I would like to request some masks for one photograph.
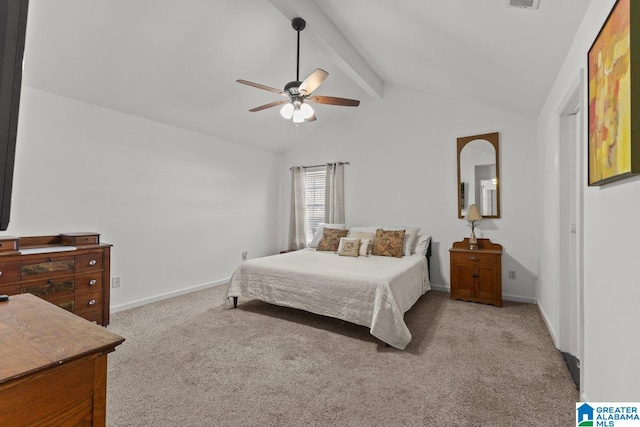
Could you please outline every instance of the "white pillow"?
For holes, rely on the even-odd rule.
[[[368,251],[369,239],[360,239],[359,257],[360,256],[368,256]],[[340,253],[342,249],[343,238],[344,240],[345,238],[346,237],[342,237],[340,240],[339,246],[337,252]]]
[[[404,235],[402,254],[404,256],[411,255],[416,242],[417,235],[420,230],[420,227],[404,226],[384,226],[382,229],[386,231],[401,230],[405,230],[405,237]]]
[[[336,229],[345,230],[345,224],[330,224],[320,223],[317,228],[313,238],[310,244],[309,243],[309,247],[314,248],[316,248],[323,235],[323,229],[324,227],[332,229]]]
[[[431,240],[431,236],[422,235],[418,235],[416,241],[415,247],[414,249],[414,253],[421,256],[426,256],[429,246]]]
[[[351,227],[349,228],[350,232],[368,232],[373,233],[375,234],[378,228],[381,228],[378,226],[368,226],[364,227]]]

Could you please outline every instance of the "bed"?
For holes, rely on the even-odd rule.
[[[334,252],[319,251],[309,248],[297,251],[254,259],[244,262],[237,268],[229,282],[225,295],[225,303],[237,305],[238,297],[254,299],[277,305],[300,309],[368,327],[372,335],[389,345],[403,350],[413,338],[404,321],[404,313],[410,309],[421,296],[430,290],[429,273],[429,261],[432,249],[429,241],[426,256],[422,254],[405,255],[399,258],[372,255],[353,257],[340,256]]]

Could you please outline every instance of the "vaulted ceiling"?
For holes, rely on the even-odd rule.
[[[318,121],[296,125],[279,117],[278,107],[251,114],[248,109],[280,99],[278,95],[235,83],[239,78],[278,88],[295,79],[296,35],[290,24],[291,17],[302,16],[308,23],[301,35],[300,78],[320,67],[331,73],[315,94],[361,99],[361,106],[384,101],[384,84],[395,84],[427,94],[474,100],[535,118],[538,113],[569,48],[590,0],[541,0],[538,11],[507,7],[506,0],[108,0],[30,0],[23,84],[88,103],[270,151],[281,152],[303,135],[331,125],[332,117],[351,107],[315,106]]]

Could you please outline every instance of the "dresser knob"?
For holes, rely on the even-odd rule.
[[[470,256],[470,261],[478,261],[479,259],[479,258],[472,256],[471,258]]]
[[[48,258],[46,262],[53,262],[53,259],[49,258]]]
[[[92,279],[91,281],[90,279],[89,285],[95,285],[97,281],[95,280],[97,279]]]
[[[4,243],[0,242],[0,247],[3,247],[4,245]]]
[[[96,264],[96,260],[90,260],[89,262],[89,266],[90,265],[92,266]]]
[[[0,277],[2,275],[2,271],[0,271]]]
[[[91,299],[88,303],[89,306],[92,306],[96,304],[96,300],[95,299]]]
[[[478,278],[479,276],[479,274],[477,273],[473,273],[472,276],[474,278]]]
[[[48,285],[53,285],[53,281],[51,280],[47,280],[46,283]]]

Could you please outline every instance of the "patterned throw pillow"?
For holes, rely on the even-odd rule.
[[[341,236],[342,237],[346,237],[348,233],[348,230],[343,230],[327,228],[324,228],[322,237],[316,248],[317,251],[328,251],[337,252]]]
[[[340,244],[341,246],[338,255],[345,256],[357,257],[359,256],[361,240],[357,238],[349,238],[343,237]]]
[[[367,250],[367,254],[371,254],[372,252],[373,246],[375,239],[376,233],[374,232],[352,231],[351,230],[348,237],[353,238],[368,239],[369,241]]]
[[[403,242],[405,231],[403,230],[386,231],[379,228],[376,233],[373,249],[373,255],[395,257],[402,257]]]

